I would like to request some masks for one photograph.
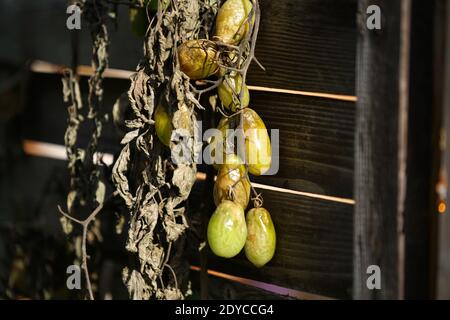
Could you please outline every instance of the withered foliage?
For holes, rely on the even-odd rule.
[[[62,81],[64,100],[68,105],[68,124],[65,135],[65,142],[68,159],[68,167],[70,175],[70,191],[67,197],[67,210],[70,217],[76,217],[80,219],[99,205],[102,205],[105,198],[106,187],[104,181],[108,179],[102,176],[101,165],[101,158],[97,152],[99,140],[106,117],[101,109],[102,105],[103,89],[102,85],[103,79],[103,73],[108,66],[108,33],[106,23],[109,8],[98,1],[79,0],[74,2],[79,5],[88,24],[93,44],[92,51],[92,66],[94,71],[88,82],[89,88],[87,103],[83,103],[80,88],[79,80],[74,70],[65,70]],[[86,235],[75,235],[77,263],[81,262],[87,274]],[[81,146],[78,140],[80,128],[88,124],[92,124],[91,138],[86,146]],[[61,221],[64,232],[68,234],[72,232],[73,228],[72,224],[73,220],[67,218],[68,216],[62,216]],[[98,223],[90,231],[93,236],[101,237]]]
[[[197,147],[192,139],[188,144],[193,158],[191,163],[174,164],[172,157],[177,157],[176,144],[171,142],[171,153],[157,140],[152,116],[158,103],[164,103],[173,115],[173,128],[195,130],[196,108],[202,108],[192,91],[189,80],[179,69],[176,49],[178,45],[187,40],[207,37],[213,23],[218,7],[218,0],[175,0],[164,10],[160,4],[158,12],[150,24],[145,38],[144,57],[131,79],[132,83],[128,92],[129,101],[133,112],[132,118],[124,121],[128,130],[122,141],[123,148],[114,166],[112,178],[121,196],[125,201],[130,211],[131,218],[126,249],[138,256],[139,262],[135,268],[124,268],[123,277],[132,299],[148,299],[154,297],[161,299],[181,299],[184,295],[180,288],[175,271],[170,265],[171,250],[188,227],[184,204],[196,179],[196,165],[194,157]],[[134,183],[130,183],[129,177],[133,177]]]
[[[71,190],[67,198],[68,213],[63,212],[62,225],[68,234],[72,229],[72,221],[83,225],[83,239],[77,238],[81,249],[79,255],[86,274],[90,296],[93,297],[87,269],[86,236],[90,222],[95,219],[95,215],[90,214],[86,220],[77,219],[93,210],[97,214],[103,205],[106,191],[105,182],[111,178],[117,193],[124,201],[129,213],[129,227],[126,248],[131,254],[130,265],[123,270],[123,280],[132,299],[183,299],[190,287],[182,287],[175,269],[172,265],[172,258],[182,250],[180,240],[188,226],[184,204],[196,179],[195,153],[199,150],[193,138],[187,143],[192,155],[192,162],[177,164],[177,144],[172,142],[169,149],[158,140],[155,133],[154,112],[159,103],[165,104],[173,117],[172,123],[175,130],[187,128],[192,134],[195,129],[197,109],[203,109],[199,101],[199,92],[192,87],[188,78],[179,69],[176,47],[189,39],[208,38],[221,0],[174,0],[165,9],[160,0],[156,15],[152,17],[144,41],[144,55],[132,77],[127,99],[119,98],[113,110],[129,109],[131,116],[122,120],[118,114],[113,114],[115,123],[126,131],[122,140],[122,149],[114,164],[111,177],[103,177],[99,165],[102,159],[95,156],[98,150],[98,143],[105,118],[101,111],[103,72],[108,64],[108,34],[106,26],[109,7],[106,1],[94,0],[79,0],[84,17],[89,23],[93,41],[93,64],[94,72],[89,81],[89,93],[86,107],[82,102],[78,80],[72,71],[67,71],[63,79],[64,98],[68,105],[69,120],[65,138],[69,160],[70,182]],[[80,127],[84,122],[91,122],[94,127],[88,146],[79,146],[77,140]],[[144,0],[137,0],[134,5],[144,6]]]

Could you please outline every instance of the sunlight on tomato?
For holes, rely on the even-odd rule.
[[[247,236],[247,230],[244,212],[241,206],[229,200],[224,200],[217,208],[211,217],[208,225],[207,234],[208,243],[213,253],[220,257],[229,258],[236,256],[243,248],[245,244]]]

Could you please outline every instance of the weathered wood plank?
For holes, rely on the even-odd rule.
[[[354,272],[354,299],[395,299],[403,296],[403,266],[404,260],[403,223],[401,218],[404,213],[404,172],[399,171],[404,163],[400,153],[405,151],[404,136],[404,128],[400,127],[400,118],[405,116],[406,110],[402,109],[400,96],[405,94],[405,90],[400,91],[400,81],[408,81],[400,73],[399,63],[407,64],[408,60],[401,53],[405,46],[404,42],[409,33],[401,35],[401,21],[410,17],[410,12],[402,12],[402,2],[410,6],[410,1],[399,2],[378,0],[374,1],[359,1],[360,31],[358,42],[356,92],[358,99],[356,111],[355,172],[355,191]],[[381,6],[383,23],[382,29],[374,32],[367,29],[365,20],[367,7],[373,4]],[[369,290],[366,284],[367,276],[366,271],[369,265],[378,265],[381,269],[381,290]]]
[[[16,0],[12,2],[1,1],[0,6],[0,29],[9,31],[0,33],[0,42],[6,46],[8,50],[0,50],[0,61],[6,61],[20,65],[29,59],[37,59],[49,61],[58,64],[71,65],[72,61],[71,48],[72,32],[66,28],[66,19],[70,15],[66,14],[67,2],[59,0],[39,1]],[[117,30],[110,24],[109,37],[111,42],[110,51],[110,65],[119,68],[133,70],[142,56],[142,41],[131,33],[131,27],[129,22],[127,8],[120,6],[118,22],[119,26]],[[79,35],[79,63],[90,65],[92,50],[92,42],[87,24],[83,23]]]
[[[394,4],[386,1],[377,1],[383,12],[383,29],[373,33],[367,29],[362,18],[358,51],[357,92],[359,98],[357,104],[356,165],[355,196],[356,200],[355,215],[355,247],[354,292],[355,298],[386,299],[428,297],[430,249],[429,240],[430,216],[428,212],[431,203],[428,190],[431,190],[432,163],[426,155],[432,151],[432,118],[428,107],[432,96],[432,87],[425,80],[432,72],[432,51],[420,49],[433,46],[431,6],[421,6],[417,1],[406,1]],[[378,265],[381,269],[381,290],[370,290],[366,285],[366,270],[369,265]],[[360,5],[360,16],[364,17],[367,6],[375,3],[362,1]]]
[[[258,59],[267,67],[267,73],[260,70],[256,64],[252,65],[249,75],[249,83],[255,85],[298,90],[350,94],[354,93],[354,78],[356,32],[355,23],[356,0],[283,0],[279,1],[261,0],[262,20],[261,29],[256,52]],[[66,28],[66,2],[58,0],[42,2],[33,2],[22,0],[0,3],[0,12],[4,13],[0,22],[0,29],[9,31],[0,34],[0,42],[7,45],[9,49],[0,51],[0,59],[18,64],[30,59],[40,59],[59,64],[71,65],[71,31]],[[119,6],[118,23],[117,31],[111,24],[109,30],[111,43],[110,48],[110,67],[133,70],[142,55],[142,40],[131,33],[126,6]],[[83,25],[80,32],[79,63],[90,64],[91,50],[91,41],[87,26]],[[18,20],[28,22],[15,28]]]
[[[376,299],[429,298],[434,296],[435,232],[436,197],[435,193],[437,160],[436,153],[439,143],[440,96],[441,92],[439,76],[442,69],[442,48],[435,24],[436,2],[426,3],[416,0],[399,2],[383,1],[361,1],[359,11],[361,20],[358,47],[357,80],[357,113],[355,161],[355,182],[354,297],[358,299]],[[374,32],[365,27],[366,7],[374,4],[379,5],[382,12],[382,29]],[[381,268],[381,290],[369,290],[366,283],[368,276],[366,270],[372,264]]]
[[[353,198],[353,180],[354,120],[355,106],[353,102],[339,101],[328,99],[267,92],[251,92],[252,107],[260,114],[269,129],[279,129],[280,141],[280,171],[274,176],[254,177],[252,181],[284,188],[340,197]],[[62,144],[66,125],[67,111],[62,99],[60,75],[33,74],[30,83],[30,96],[24,124],[25,137],[34,140]],[[117,96],[128,89],[129,80],[106,79],[104,105],[106,111],[110,110]],[[109,120],[105,128],[101,146],[102,151],[113,153],[118,151],[121,138]],[[88,140],[88,130],[83,130],[81,140]],[[86,78],[82,79],[82,89],[87,93]]]
[[[356,31],[356,1],[350,0],[287,0],[279,1],[261,0],[261,27],[256,48],[256,54],[261,63],[266,67],[267,72],[262,71],[257,65],[253,64],[249,74],[248,82],[253,85],[265,86],[298,90],[353,94],[355,81]]]
[[[229,280],[220,278],[213,276],[208,276],[208,294],[207,299],[220,300],[276,300],[287,299],[286,297],[279,295],[254,287]],[[200,277],[201,277],[200,273],[196,271],[191,271],[190,275],[190,279],[192,282],[192,287],[193,295],[187,298],[195,300],[200,299],[201,283]]]
[[[31,74],[28,88],[29,92],[26,103],[26,110],[24,110],[23,124],[23,137],[28,139],[64,145],[64,135],[67,125],[67,105],[63,102],[61,76],[57,75]],[[104,79],[104,95],[103,106],[105,111],[110,112],[115,101],[120,94],[128,90],[129,86],[129,80]],[[100,151],[115,153],[120,150],[120,144],[121,136],[114,126],[110,116],[104,127],[103,134],[99,146]],[[86,126],[81,128],[79,139],[82,146],[87,144],[92,128]],[[88,89],[87,84],[87,78],[82,78],[80,85],[86,99]]]
[[[349,102],[285,94],[281,94],[262,92],[251,92],[251,107],[258,112],[269,129],[278,129],[280,138],[279,159],[280,164],[278,173],[274,176],[265,176],[252,179],[257,182],[291,189],[351,198],[353,194],[353,173],[354,127],[355,103]]]
[[[214,256],[211,252],[208,261],[208,268],[233,275],[274,284],[287,288],[338,298],[347,298],[351,297],[352,247],[352,236],[353,206],[320,200],[263,190],[264,206],[271,214],[277,233],[277,250],[273,260],[261,269],[256,268],[247,261],[243,252],[233,259],[225,259]],[[198,254],[195,247],[191,254],[193,264],[197,264]],[[194,204],[200,201],[194,192],[191,199]],[[199,218],[191,217],[195,220]]]

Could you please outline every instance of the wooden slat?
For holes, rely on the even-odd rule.
[[[67,105],[63,102],[62,91],[61,76],[56,74],[32,74],[29,83],[29,94],[27,97],[27,102],[22,124],[23,128],[23,138],[36,141],[52,143],[59,145],[64,145],[64,136],[67,125]],[[110,112],[115,101],[122,92],[128,90],[129,84],[128,80],[105,79],[104,84],[104,93],[103,107],[106,112]],[[105,124],[99,146],[100,152],[108,152],[114,154],[120,150],[120,145],[121,135],[116,129],[112,123],[111,116]],[[91,128],[84,126],[81,130],[79,139],[81,147],[85,147],[90,136]],[[87,87],[87,78],[83,78],[80,83],[85,104],[88,90]]]
[[[247,86],[250,91],[257,91],[268,92],[281,93],[299,95],[314,97],[318,97],[336,100],[355,102],[357,101],[357,97],[352,95],[347,95],[328,93],[316,92],[297,90],[266,87],[256,86],[249,84]]]
[[[30,156],[41,157],[60,160],[67,160],[67,151],[65,146],[50,143],[31,140],[22,140],[22,148],[25,154]],[[255,188],[289,194],[302,196],[345,204],[354,205],[355,201],[351,199],[342,198],[294,190],[266,185],[254,182],[250,184]],[[101,158],[101,162],[109,166],[114,164],[114,156],[109,153],[94,153],[94,163],[97,163]],[[206,174],[202,172],[197,172],[196,177],[197,181],[204,181],[206,178]]]
[[[248,79],[251,84],[261,86],[299,90],[348,94],[353,94],[355,82],[356,30],[355,20],[356,8],[356,0],[285,0],[279,1],[261,0],[261,27],[256,48],[256,54],[259,60],[265,67],[267,72],[262,71],[256,64],[252,65]]]
[[[268,292],[272,293],[276,296],[286,298],[292,298],[306,300],[331,300],[331,298],[319,295],[282,287],[273,284],[240,277],[209,269],[207,271],[208,275],[219,278],[228,280],[237,283],[241,284]],[[191,270],[197,271],[201,271],[201,268],[196,266],[191,266]]]
[[[298,191],[346,199],[352,202],[353,192],[353,138],[355,105],[351,102],[314,97],[268,92],[251,92],[251,105],[260,115],[269,129],[280,129],[280,171],[274,176],[254,177],[252,181],[263,184]],[[62,99],[60,74],[33,74],[30,84],[31,93],[24,126],[26,139],[52,143],[62,145],[66,125],[67,111]],[[118,95],[128,89],[129,80],[105,79],[104,111],[109,111]],[[115,154],[119,149],[120,136],[109,120],[105,128],[100,151]],[[87,143],[89,128],[82,128],[81,144]],[[86,89],[86,78],[82,78],[82,89]]]
[[[215,276],[210,276],[208,279],[208,294],[207,299],[222,300],[274,300],[287,299],[289,298],[279,295],[257,288],[234,281]],[[196,300],[201,299],[200,292],[200,273],[195,270],[193,270],[190,275],[190,279],[192,283],[193,296],[186,297],[190,300]]]
[[[277,250],[273,260],[261,269],[256,268],[247,261],[243,253],[232,259],[225,259],[214,256],[211,252],[208,261],[208,268],[236,276],[265,282],[296,290],[337,298],[347,298],[351,297],[352,247],[352,234],[353,206],[349,205],[264,190],[258,190],[263,193],[264,205],[270,212],[277,232]],[[201,202],[194,189],[191,200],[193,204]],[[194,248],[191,255],[193,264],[198,260],[198,254]],[[193,222],[197,219],[194,215]]]
[[[256,52],[258,59],[265,65],[267,72],[260,70],[256,64],[252,65],[249,76],[249,83],[257,86],[317,92],[354,95],[355,44],[356,34],[355,22],[356,0],[283,0],[277,1],[261,0],[262,22]],[[42,2],[31,2],[27,0],[18,0],[0,4],[0,12],[5,13],[0,21],[0,29],[9,31],[0,34],[0,43],[8,43],[8,50],[0,51],[0,59],[19,64],[28,59],[40,59],[67,65],[71,65],[71,32],[66,27],[66,2],[57,0]],[[127,10],[126,6],[119,6],[117,30],[111,24],[109,30],[111,43],[110,50],[110,67],[133,70],[142,56],[142,40],[131,33]],[[83,24],[79,33],[80,39],[79,57],[80,63],[89,65],[91,54],[91,41],[87,25]],[[19,28],[10,28],[17,25],[17,21],[27,21]]]
[[[251,92],[251,107],[257,111],[269,129],[279,129],[280,143],[279,153],[280,161],[279,172],[274,176],[265,176],[252,179],[264,184],[296,190],[341,197],[352,198],[353,194],[353,161],[354,139],[354,120],[355,106],[353,102],[339,101],[319,98],[261,92]]]
[[[30,156],[41,157],[52,159],[63,160],[67,160],[67,151],[66,147],[62,145],[58,145],[49,143],[30,140],[23,140],[22,146],[25,154]],[[98,153],[94,153],[94,163],[96,164],[100,163],[100,159],[105,164],[109,166],[114,164],[114,158],[112,154],[104,153],[100,154]]]
[[[72,65],[71,42],[72,31],[66,29],[66,21],[69,15],[66,13],[67,1],[54,0],[44,1],[14,0],[16,1],[0,1],[0,11],[2,15],[0,22],[0,29],[9,31],[0,33],[0,43],[8,45],[8,50],[0,50],[0,61],[6,61],[16,64],[21,64],[29,59],[38,59],[50,61],[57,64]],[[110,67],[133,70],[142,56],[142,40],[132,34],[128,14],[128,9],[124,6],[119,6],[118,23],[118,29],[112,24],[108,24],[109,38],[111,43],[110,50]],[[83,21],[79,35],[79,62],[86,65],[90,64],[92,52],[92,42],[88,26]]]
[[[345,95],[332,93],[307,91],[288,89],[265,87],[248,84],[247,86],[250,91],[257,91],[289,94],[325,98],[335,100],[355,102],[357,101],[357,97],[352,95]],[[62,74],[67,67],[68,66],[54,64],[46,61],[38,60],[34,60],[29,67],[32,72],[48,74]],[[103,74],[105,78],[123,79],[128,80],[133,75],[134,71],[110,68],[106,68]],[[77,65],[77,75],[82,76],[91,76],[93,73],[93,69],[91,66],[83,65]]]

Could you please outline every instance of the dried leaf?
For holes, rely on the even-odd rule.
[[[103,203],[105,199],[106,188],[105,184],[101,181],[98,182],[98,183],[96,192],[95,197],[98,204],[103,204]]]
[[[114,165],[113,170],[112,179],[116,185],[117,188],[121,196],[125,201],[128,207],[132,208],[134,200],[133,197],[129,191],[128,179],[127,178],[126,173],[128,169],[128,164],[130,160],[130,148],[128,143],[122,150],[119,156]]]
[[[121,144],[127,144],[129,143],[136,138],[139,134],[139,129],[138,129],[131,131],[126,134],[121,141]]]
[[[73,225],[71,221],[65,217],[63,216],[60,217],[60,222],[64,233],[67,235],[69,235],[73,230]]]
[[[172,4],[152,20],[145,39],[145,58],[132,76],[128,95],[132,116],[124,121],[128,132],[123,139],[124,146],[113,168],[113,180],[117,189],[129,208],[131,216],[126,249],[139,257],[139,267],[130,273],[127,269],[124,279],[131,297],[135,299],[149,298],[166,299],[183,299],[183,292],[175,286],[177,282],[176,275],[172,275],[172,269],[165,264],[171,258],[169,249],[188,227],[183,202],[188,198],[196,177],[196,154],[201,151],[201,143],[195,143],[194,135],[197,131],[195,119],[195,110],[204,108],[192,92],[190,80],[180,72],[175,53],[178,45],[185,40],[197,38],[205,38],[212,28],[219,4],[217,0],[182,0]],[[173,139],[169,151],[156,139],[153,116],[156,98],[165,100],[171,110],[174,132],[179,134],[181,129],[187,131],[188,137],[183,147]],[[137,192],[132,194],[127,180],[132,177]],[[181,146],[191,155],[188,159],[176,150]],[[176,253],[180,254],[182,248],[177,248]],[[169,282],[161,285],[161,281]],[[166,272],[171,274],[166,277]]]
[[[183,198],[187,198],[191,191],[192,187],[196,180],[196,169],[188,165],[180,165],[174,172],[172,182],[174,186],[178,187],[180,194]]]

